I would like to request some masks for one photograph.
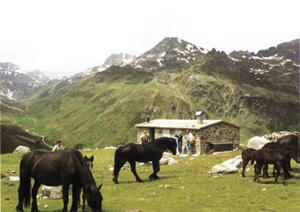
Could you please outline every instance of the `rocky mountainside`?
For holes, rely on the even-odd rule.
[[[262,55],[263,50],[255,54],[245,51],[235,51],[228,55],[224,52],[213,49],[208,51],[177,38],[165,38],[160,43],[125,66],[111,66],[104,71],[93,74],[74,83],[69,79],[48,83],[48,89],[34,96],[30,102],[30,110],[26,119],[19,120],[19,124],[47,136],[51,140],[59,137],[64,139],[64,143],[70,146],[77,144],[90,147],[99,147],[122,144],[135,141],[136,132],[134,125],[144,121],[147,115],[154,119],[158,118],[193,119],[195,111],[202,110],[209,119],[223,119],[241,126],[241,135],[242,141],[254,135],[264,134],[274,131],[287,130],[291,131],[298,130],[300,125],[299,119],[300,115],[298,98],[299,92],[299,80],[298,76],[299,66],[299,61],[293,60],[291,54],[297,42],[293,41],[278,45],[274,54]],[[279,47],[287,50],[279,50]],[[299,55],[299,51],[294,54]]]
[[[162,71],[173,72],[182,70],[188,67],[193,64],[203,56],[207,51],[205,49],[175,37],[167,37],[157,44],[155,47],[136,58],[131,64],[134,68],[140,68],[147,71],[158,72]]]
[[[42,83],[46,82],[50,79],[42,73],[42,72],[38,70],[26,73],[20,70],[19,66],[16,65],[12,63],[0,63],[0,95],[12,99],[20,99],[26,97],[36,90],[36,87]]]
[[[115,66],[121,66],[121,67],[126,65],[132,62],[136,58],[135,56],[124,53],[120,53],[116,54],[113,54],[109,56],[101,66],[97,66],[92,69],[92,72],[97,72],[102,71],[114,65]]]

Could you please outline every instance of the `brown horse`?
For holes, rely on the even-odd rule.
[[[103,198],[99,190],[100,190],[101,186],[97,188],[94,178],[80,152],[74,149],[71,149],[59,152],[52,152],[40,150],[34,150],[24,155],[20,163],[20,183],[18,193],[19,202],[17,206],[17,212],[23,212],[23,203],[27,208],[30,204],[30,196],[31,178],[34,178],[34,185],[32,189],[32,204],[31,211],[36,212],[38,211],[36,195],[41,184],[49,186],[54,186],[63,185],[63,200],[64,206],[62,211],[67,211],[69,187],[72,183],[72,202],[71,211],[77,211],[79,189],[83,188],[86,195],[88,204],[94,212],[98,212],[102,211],[102,200]]]

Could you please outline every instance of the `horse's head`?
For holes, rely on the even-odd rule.
[[[173,155],[176,155],[177,151],[176,152],[177,146],[176,139],[172,138],[168,138],[168,148]]]
[[[86,163],[90,171],[92,170],[93,166],[94,156],[93,155],[89,158],[86,156],[84,156],[84,160]]]
[[[92,210],[94,212],[102,212],[102,202],[103,198],[101,194],[100,190],[102,186],[102,183],[97,189],[96,185],[90,185],[86,187],[84,192],[86,193],[87,198],[87,202],[89,206]]]

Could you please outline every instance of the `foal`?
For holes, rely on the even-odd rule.
[[[92,171],[93,165],[94,157],[93,155],[89,158],[86,156],[84,156],[84,160],[86,163],[90,171]],[[86,196],[86,192],[83,190],[82,196],[83,202],[82,208],[84,211],[85,207],[85,202],[87,197]],[[78,206],[80,206],[80,194],[82,190],[82,189],[80,189],[79,194]]]

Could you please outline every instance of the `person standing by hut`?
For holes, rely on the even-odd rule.
[[[53,147],[52,151],[56,152],[57,151],[63,151],[63,147],[61,146],[62,142],[60,139],[56,141],[56,145]]]
[[[189,131],[188,134],[187,146],[188,150],[188,154],[191,155],[192,151],[192,144],[194,140],[194,134],[193,136],[192,132]]]
[[[141,142],[142,144],[146,144],[149,143],[150,139],[150,138],[144,131],[144,133],[141,138]]]
[[[175,135],[176,138],[177,136],[178,146],[178,151],[181,155],[182,151],[183,139],[183,132],[181,131],[180,133]]]

